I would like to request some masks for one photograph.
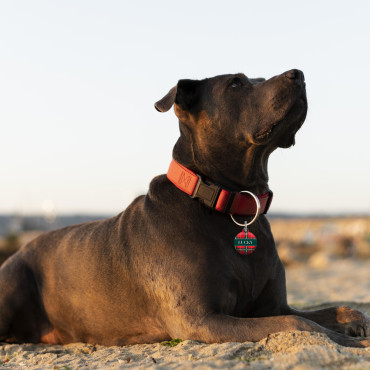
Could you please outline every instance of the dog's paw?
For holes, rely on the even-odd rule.
[[[353,337],[340,333],[329,330],[329,331],[325,333],[329,336],[328,337],[337,343],[343,346],[349,347],[366,348],[370,347],[370,339],[368,338]]]
[[[370,340],[365,338],[358,338],[348,337],[348,335],[346,339],[341,338],[341,339],[337,341],[339,345],[340,344],[348,347],[367,348],[370,347]]]
[[[337,322],[341,328],[340,332],[341,332],[350,336],[357,337],[370,337],[370,318],[369,316],[349,307],[345,306],[342,306],[337,309]]]

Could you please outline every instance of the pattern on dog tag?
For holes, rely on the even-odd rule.
[[[246,255],[253,253],[257,247],[257,240],[254,234],[250,232],[247,229],[247,234],[244,229],[243,231],[238,234],[237,235],[234,240],[234,247],[235,249],[239,254]]]

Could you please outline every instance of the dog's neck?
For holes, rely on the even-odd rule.
[[[214,182],[234,191],[248,190],[256,194],[261,194],[269,191],[268,182],[268,157],[275,148],[269,148],[265,146],[250,145],[247,149],[235,146],[225,146],[223,151],[224,155],[216,160],[214,159],[207,159],[207,154],[202,153],[196,146],[189,131],[180,125],[181,135],[176,144],[173,150],[173,157],[176,161],[195,172],[208,178]]]

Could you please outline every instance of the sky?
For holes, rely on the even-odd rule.
[[[0,213],[14,213],[23,215],[55,212],[59,214],[76,213],[112,214],[120,212],[138,195],[146,192],[152,177],[166,172],[171,159],[172,149],[179,135],[178,122],[173,110],[159,114],[152,105],[182,78],[199,79],[227,73],[243,72],[249,77],[271,77],[293,68],[303,69],[306,80],[309,109],[306,121],[296,137],[296,145],[289,149],[279,149],[272,154],[269,161],[270,188],[275,192],[271,212],[318,213],[370,213],[370,71],[370,2],[366,0],[340,1],[248,1],[117,1],[72,0],[54,1],[2,0],[0,8]]]

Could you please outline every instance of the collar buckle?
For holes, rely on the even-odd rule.
[[[198,181],[195,188],[193,194],[189,196],[193,199],[195,198],[199,198],[199,201],[211,208],[214,208],[221,190],[221,189],[218,185],[214,184],[208,184],[203,181],[202,180],[199,174],[198,176]]]

